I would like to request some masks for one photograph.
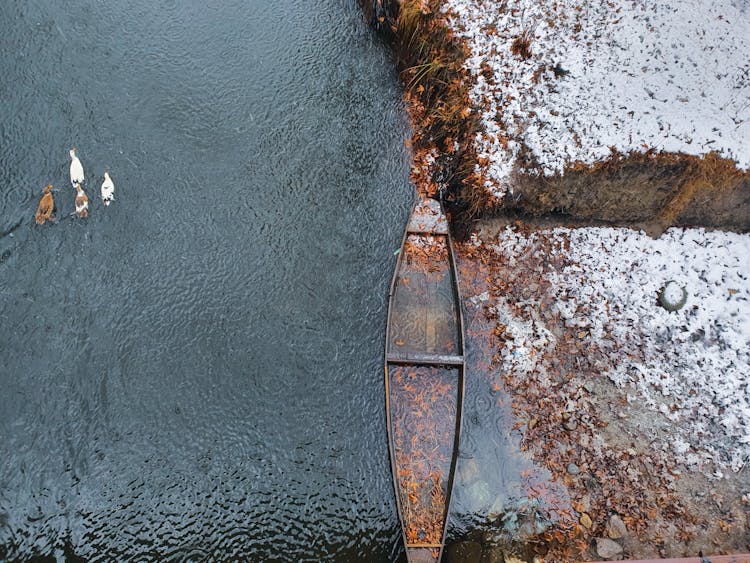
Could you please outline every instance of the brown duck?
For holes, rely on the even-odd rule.
[[[35,217],[36,224],[43,224],[48,220],[53,221],[52,215],[54,208],[54,201],[52,193],[52,185],[48,185],[44,187],[44,192],[39,202]]]
[[[89,204],[87,196],[83,190],[80,184],[76,184],[75,186],[77,193],[75,200],[75,212],[79,218],[87,217]]]

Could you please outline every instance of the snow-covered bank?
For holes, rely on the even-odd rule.
[[[470,240],[456,246],[467,318],[482,314],[488,328],[470,325],[468,350],[477,349],[493,358],[479,375],[503,399],[498,408],[511,404],[522,446],[565,487],[575,512],[549,528],[539,540],[553,561],[601,559],[591,547],[596,538],[606,536],[608,519],[615,513],[630,531],[619,543],[628,558],[678,557],[693,554],[712,545],[728,552],[746,551],[750,541],[750,479],[746,464],[750,459],[750,235],[672,228],[655,240],[638,231],[614,228],[543,228],[485,220]],[[660,290],[667,286],[664,298],[679,306],[670,312],[660,301]]]
[[[712,151],[737,162],[741,170],[750,168],[750,64],[746,55],[750,50],[750,4],[743,0],[692,0],[650,3],[628,0],[589,3],[572,0],[504,0],[448,0],[443,8],[454,31],[467,41],[471,54],[465,66],[477,79],[471,94],[473,102],[481,108],[484,130],[476,139],[482,177],[493,196],[502,198],[509,188],[511,172],[518,166],[521,154],[526,149],[545,175],[557,173],[574,164],[590,164],[608,157],[615,151],[625,154],[647,150],[702,155]]]
[[[673,422],[671,445],[676,460],[694,469],[740,471],[750,458],[750,235],[671,229],[657,240],[628,229],[596,228],[570,229],[558,228],[522,234],[510,229],[501,232],[490,247],[508,260],[509,267],[522,266],[526,253],[546,254],[565,261],[544,272],[547,299],[553,299],[560,319],[587,341],[592,355],[597,355],[598,370],[619,386],[627,388],[630,401],[641,401]],[[502,352],[503,368],[516,377],[525,377],[530,371],[545,368],[541,362],[544,353],[554,353],[555,336],[534,313],[534,299],[512,306],[499,300],[495,310],[505,326],[505,346]],[[658,304],[658,291],[671,279],[686,290],[687,300],[683,308],[671,313]],[[516,306],[525,313],[518,316],[513,310]]]

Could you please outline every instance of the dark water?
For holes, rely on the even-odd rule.
[[[199,560],[203,559],[389,561],[401,551],[387,452],[383,403],[382,357],[387,289],[411,198],[404,142],[406,130],[397,82],[385,48],[372,36],[353,0],[311,3],[291,1],[4,0],[0,6],[0,130],[0,559],[25,559],[42,554],[106,560]],[[89,220],[62,219],[53,226],[36,227],[32,217],[43,185],[53,183],[60,218],[74,210],[67,170],[69,146],[78,147],[93,208]],[[103,209],[98,196],[103,170],[108,169],[116,185],[115,204]]]

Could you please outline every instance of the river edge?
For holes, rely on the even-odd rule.
[[[395,4],[375,2],[374,21],[391,35],[414,133],[411,141],[414,157],[411,180],[423,195],[443,197],[459,242],[456,247],[466,308],[479,307],[483,312],[481,324],[469,329],[469,346],[491,350],[484,372],[488,393],[504,395],[506,428],[521,451],[532,455],[538,474],[552,476],[542,485],[549,502],[541,507],[531,502],[540,497],[526,489],[529,509],[520,524],[508,534],[507,517],[497,507],[485,509],[484,520],[447,550],[448,561],[558,561],[680,556],[750,550],[750,523],[747,518],[750,484],[746,470],[716,477],[674,462],[666,449],[656,455],[650,443],[638,443],[644,427],[664,427],[659,414],[632,403],[628,393],[601,376],[585,346],[555,350],[558,362],[575,353],[589,366],[563,375],[564,385],[575,387],[585,400],[571,408],[568,397],[546,395],[548,381],[533,378],[521,385],[496,370],[509,336],[498,330],[497,311],[485,301],[514,299],[551,306],[542,275],[535,277],[540,257],[518,257],[513,265],[488,251],[500,232],[509,227],[529,234],[553,225],[615,225],[641,229],[656,237],[675,224],[746,231],[749,227],[748,173],[737,170],[735,163],[711,152],[701,157],[652,151],[622,155],[617,153],[591,167],[577,164],[551,180],[516,174],[517,197],[499,203],[480,188],[486,180],[476,173],[478,158],[473,141],[480,127],[468,95],[473,80],[464,67],[468,47],[453,34],[442,13],[443,2],[402,2],[398,16]],[[473,487],[481,497],[484,467],[467,470],[459,465],[459,487]],[[588,341],[575,331],[550,314],[545,328],[555,327],[565,341]],[[606,452],[580,462],[591,442],[604,443]],[[639,189],[627,194],[632,205],[622,206],[622,189],[636,183]],[[588,199],[580,196],[593,185],[597,187],[596,197]],[[601,486],[611,482],[629,484],[633,489]]]

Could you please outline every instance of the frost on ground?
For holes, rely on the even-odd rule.
[[[613,514],[620,518],[629,531],[626,539],[618,540],[627,558],[684,557],[710,547],[728,552],[746,551],[750,541],[750,475],[745,465],[750,455],[750,235],[670,228],[657,241],[637,231],[612,228],[539,228],[517,221],[511,228],[498,221],[483,221],[479,233],[455,247],[466,313],[468,357],[476,356],[478,349],[493,359],[474,373],[485,376],[501,407],[511,406],[522,452],[529,452],[566,490],[572,512],[557,511],[558,519],[535,541],[552,561],[599,560],[595,539],[605,537]],[[472,321],[482,314],[487,329]]]
[[[494,254],[505,257],[509,268],[520,267],[530,256],[540,262],[546,296],[556,310],[554,316],[586,342],[588,359],[594,358],[594,369],[628,392],[628,401],[644,403],[673,422],[670,449],[675,461],[705,472],[738,471],[750,460],[750,235],[694,230],[671,229],[656,240],[633,230],[609,228],[553,229],[521,233],[507,227],[490,246]],[[556,347],[556,336],[536,312],[532,301],[511,306],[500,299],[495,305],[499,323],[503,326],[502,368],[511,378],[522,378],[542,368],[542,357]],[[670,280],[687,293],[686,303],[679,311],[669,312],[659,304],[658,293]],[[517,315],[514,308],[528,314]]]
[[[491,193],[501,199],[509,187],[509,178],[523,151],[528,151],[539,167],[526,173],[558,174],[573,163],[591,164],[606,158],[614,151],[625,153],[650,150],[701,155],[712,151],[736,161],[741,169],[750,168],[750,4],[745,0],[684,0],[679,2],[623,0],[603,2],[582,2],[575,0],[447,0],[445,10],[452,28],[467,41],[471,54],[465,65],[477,80],[471,98],[481,108],[483,128],[476,141],[481,175]]]

